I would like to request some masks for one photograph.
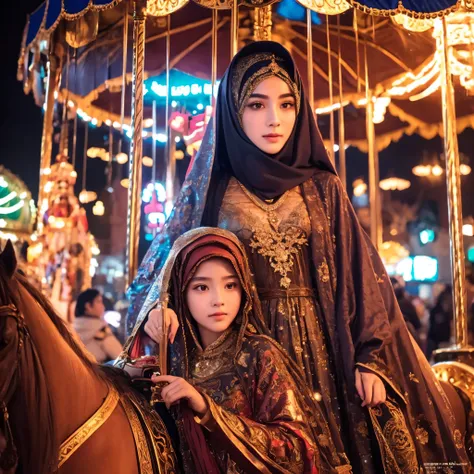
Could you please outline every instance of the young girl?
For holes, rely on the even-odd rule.
[[[178,428],[185,472],[208,474],[220,472],[251,473],[321,473],[352,472],[344,453],[336,450],[323,415],[291,360],[266,333],[255,288],[251,283],[248,264],[244,248],[233,234],[222,229],[202,228],[188,232],[176,241],[160,276],[142,310],[145,316],[156,301],[169,301],[178,316],[180,325],[174,341],[170,346],[169,376],[154,376],[153,381],[169,383],[161,392],[167,407],[172,407]],[[143,353],[146,336],[137,329],[125,349],[134,358]]]

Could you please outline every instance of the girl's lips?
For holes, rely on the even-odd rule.
[[[227,315],[227,313],[223,312],[217,312],[219,313],[214,313],[208,316],[211,317],[215,317],[217,318],[222,317]]]

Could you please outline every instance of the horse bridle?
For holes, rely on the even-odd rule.
[[[9,419],[9,415],[7,406],[15,389],[15,385],[13,381],[16,376],[21,354],[25,339],[29,334],[24,318],[14,304],[0,306],[0,318],[4,317],[6,318],[11,317],[16,319],[19,337],[18,341],[17,356],[13,363],[6,381],[10,380],[10,383],[4,385],[9,387],[6,391],[0,390],[0,408],[3,412],[3,416],[7,446],[0,456],[0,469],[7,470],[12,469],[18,463],[18,456],[16,448],[14,444]],[[120,399],[118,391],[110,384],[108,384],[109,392],[101,405],[97,411],[60,445],[58,469],[78,450],[80,446],[102,426],[109,418],[115,409]]]
[[[10,470],[18,463],[18,454],[13,441],[13,437],[9,420],[9,414],[7,405],[15,389],[15,384],[12,383],[17,374],[17,370],[19,363],[20,356],[25,337],[28,333],[23,316],[14,304],[0,305],[0,318],[4,317],[6,318],[10,317],[15,319],[17,323],[19,337],[18,341],[17,356],[14,361],[13,365],[10,370],[9,376],[5,378],[5,382],[10,381],[6,386],[8,387],[3,394],[3,387],[0,393],[0,406],[2,411],[5,436],[7,444],[5,449],[0,456],[0,469],[5,470]]]

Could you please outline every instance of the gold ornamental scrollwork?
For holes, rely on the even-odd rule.
[[[146,10],[148,15],[156,17],[163,17],[171,14],[179,10],[185,6],[190,0],[148,0],[147,3]]]
[[[194,2],[201,6],[211,9],[215,9],[226,10],[232,9],[233,4],[233,0],[194,0]],[[238,6],[259,7],[265,7],[271,5],[280,0],[238,0]]]
[[[252,8],[262,8],[267,7],[279,1],[280,0],[242,0],[242,1],[238,3]]]
[[[271,5],[265,7],[259,8],[255,8],[254,29],[254,37],[255,41],[267,41],[271,40],[272,18],[272,12]]]
[[[357,9],[368,15],[388,17],[399,14],[403,14],[416,19],[432,19],[445,17],[450,14],[459,10],[463,7],[468,9],[472,9],[474,5],[474,0],[458,0],[456,4],[443,10],[430,12],[420,12],[407,9],[404,5],[403,0],[399,0],[397,7],[392,9],[381,9],[374,7],[370,7],[357,0],[346,0],[352,7]]]
[[[194,2],[203,7],[211,9],[218,9],[227,10],[232,8],[233,2],[232,0],[194,0]]]
[[[301,5],[313,11],[321,14],[330,15],[337,15],[342,13],[350,9],[351,5],[345,0],[297,0]]]
[[[433,28],[435,19],[425,18],[418,19],[408,16],[404,14],[397,14],[391,17],[394,23],[401,26],[405,29],[409,31],[416,32],[423,32]]]
[[[471,410],[474,410],[474,369],[465,363],[457,362],[442,362],[435,364],[432,368],[437,378],[438,379],[447,382],[461,391],[466,395],[470,402],[471,406]]]

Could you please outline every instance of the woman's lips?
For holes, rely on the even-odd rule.
[[[275,143],[279,141],[281,139],[282,135],[278,134],[270,134],[262,136],[264,139],[271,143]]]

